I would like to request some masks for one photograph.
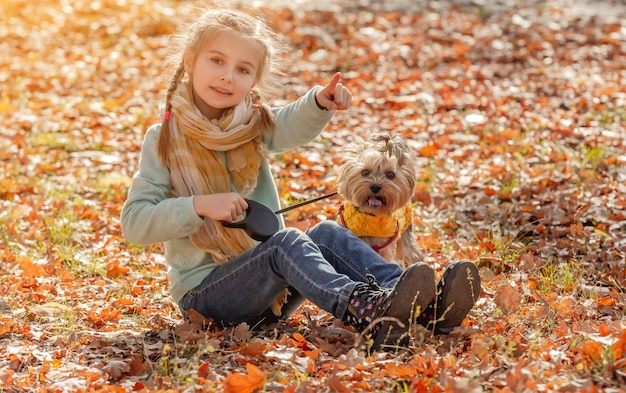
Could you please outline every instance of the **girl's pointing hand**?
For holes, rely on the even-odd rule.
[[[316,97],[318,104],[328,110],[343,110],[348,109],[351,105],[352,95],[348,89],[343,84],[339,82],[341,78],[341,73],[337,72],[325,87],[317,92]]]

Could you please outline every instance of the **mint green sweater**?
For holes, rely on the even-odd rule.
[[[155,124],[148,129],[143,142],[138,171],[134,176],[127,198],[121,213],[121,226],[124,235],[129,242],[139,245],[148,245],[164,242],[165,256],[170,268],[168,273],[171,295],[174,301],[179,302],[186,292],[200,284],[216,266],[209,254],[195,247],[188,238],[203,224],[203,219],[196,214],[193,205],[193,197],[176,197],[170,182],[170,174],[168,168],[161,163],[156,150],[160,124]],[[309,142],[319,134],[335,112],[320,110],[315,101],[315,94],[320,87],[314,87],[298,100],[284,107],[272,109],[276,122],[275,127],[263,133],[263,140],[271,154],[280,153]],[[263,158],[256,187],[248,197],[260,202],[275,210],[280,209],[277,189],[268,162]],[[281,218],[280,225],[285,227]]]

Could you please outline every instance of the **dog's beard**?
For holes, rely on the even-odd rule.
[[[396,182],[386,180],[379,183],[382,187],[381,191],[374,193],[371,191],[370,186],[375,183],[368,179],[362,178],[355,181],[348,180],[349,184],[346,191],[340,193],[360,211],[364,213],[377,216],[384,215],[388,215],[404,206],[410,199],[412,195],[410,187],[406,187],[402,182]]]
[[[413,170],[402,166],[398,167],[397,163],[380,154],[372,155],[363,154],[346,163],[340,179],[339,192],[344,198],[355,206],[361,212],[375,216],[388,215],[401,208],[411,200],[415,182],[415,174]],[[395,172],[395,177],[391,180],[385,175],[389,172]],[[364,168],[368,171],[367,175],[363,175]],[[374,192],[376,188],[380,188],[378,192]]]

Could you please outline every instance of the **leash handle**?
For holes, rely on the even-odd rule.
[[[274,212],[276,214],[280,214],[305,205],[330,197],[334,196],[338,194],[337,192],[333,192],[333,193],[326,194],[315,198],[298,203],[281,209]]]

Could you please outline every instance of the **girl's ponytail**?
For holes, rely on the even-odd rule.
[[[172,117],[170,100],[177,88],[184,75],[184,66],[182,62],[181,63],[173,75],[168,88],[166,96],[164,112],[161,128],[157,144],[157,153],[162,163],[166,166],[168,159],[168,149],[170,144],[171,138],[169,123]]]
[[[260,114],[260,118],[259,120],[261,129],[264,131],[269,129],[273,127],[274,125],[275,120],[273,114],[268,107],[264,105],[260,105],[259,110]]]
[[[248,97],[253,104],[254,111],[258,111],[259,115],[257,122],[257,127],[263,132],[273,127],[275,123],[275,120],[270,108],[262,104],[260,95],[256,90],[251,90]]]

